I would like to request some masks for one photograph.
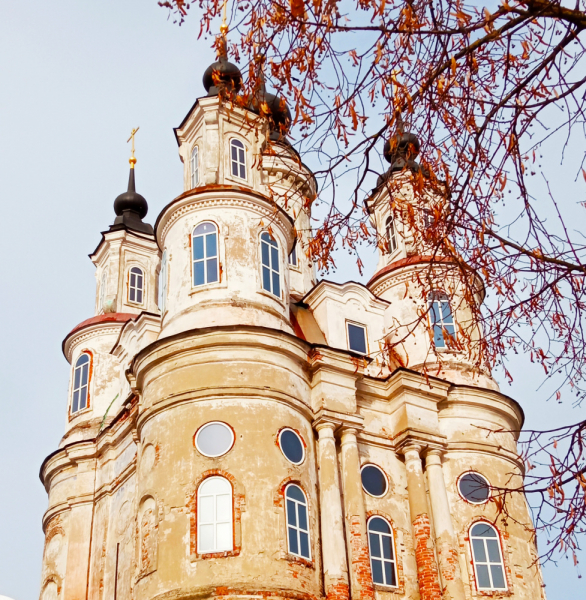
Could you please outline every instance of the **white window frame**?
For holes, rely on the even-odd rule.
[[[70,414],[75,415],[85,410],[89,407],[90,388],[91,378],[92,355],[88,352],[82,352],[76,360],[73,368],[72,381],[71,403],[70,408]],[[85,405],[80,407],[81,390],[85,389]],[[74,410],[74,402],[75,394],[78,390],[80,393],[78,400],[78,408]],[[83,375],[84,367],[87,371],[87,383],[83,386]],[[80,385],[76,388],[76,374],[79,369],[80,373],[79,381]],[[81,365],[78,364],[85,355],[88,360]]]
[[[286,528],[287,548],[289,554],[307,560],[312,560],[311,542],[309,512],[309,507],[306,494],[300,486],[294,483],[290,483],[286,487],[284,491]],[[287,497],[287,491],[293,487],[298,489],[304,497],[304,503],[294,498]],[[294,530],[296,534],[297,544],[299,552],[292,551],[290,546],[289,531],[290,529]],[[301,552],[301,533],[306,533],[308,542],[308,552],[309,556],[304,556]],[[302,529],[299,524],[299,506],[302,506],[305,510],[307,529]],[[289,519],[288,501],[294,503],[296,524],[290,524]]]
[[[462,499],[466,502],[470,504],[479,506],[485,504],[490,500],[491,494],[491,485],[487,478],[483,475],[477,471],[470,470],[461,474],[458,478],[457,483],[457,487],[458,493]],[[480,501],[474,501],[469,499],[465,497],[460,488],[461,480],[467,475],[473,475],[478,477],[484,481],[488,489],[488,496],[486,500]]]
[[[389,255],[393,254],[398,248],[397,237],[396,224],[393,212],[387,218],[385,222],[385,232]]]
[[[299,267],[299,263],[297,255],[297,244],[294,244],[293,248],[291,252],[288,256],[288,264],[293,268],[297,268]]]
[[[453,328],[452,338],[456,342],[456,326],[454,314],[450,300],[448,295],[441,290],[432,290],[428,296],[428,305],[429,319],[432,335],[433,344],[436,349],[441,350],[449,349],[444,333],[444,331],[450,332],[449,327]],[[436,326],[441,326],[443,345],[438,345],[436,340],[435,329]],[[443,309],[443,304],[447,304],[449,308],[450,312],[451,323],[444,320]],[[439,321],[434,321],[434,315],[439,317]]]
[[[377,498],[382,498],[388,493],[389,489],[389,481],[386,474],[381,467],[373,463],[366,463],[361,466],[360,472],[361,476],[361,484],[363,491],[372,497]],[[382,475],[385,481],[385,491],[380,495],[376,495],[367,490],[364,485],[362,481],[362,472],[368,467],[372,467],[378,470]]]
[[[469,542],[477,590],[481,592],[488,591],[508,591],[508,585],[503,555],[503,551],[500,533],[493,525],[485,521],[476,521],[469,527]],[[483,524],[495,532],[496,538],[492,537],[490,538],[472,535],[473,528],[479,524]],[[487,539],[496,540],[499,553],[500,562],[491,562],[488,554]],[[491,583],[491,587],[480,587],[477,566],[482,565],[487,566],[488,575]],[[502,571],[504,587],[494,587],[492,574],[491,565],[499,565]],[[481,540],[483,544],[486,561],[477,561],[474,549],[473,540]]]
[[[146,283],[145,272],[141,267],[134,265],[129,268],[128,275],[128,290],[127,299],[129,303],[141,306],[144,305],[146,293]],[[134,285],[132,283],[133,272],[135,269],[140,271],[140,276],[142,279],[142,286]],[[134,291],[136,297],[139,290],[142,294],[142,301],[132,300],[131,297],[131,292]],[[138,276],[135,272],[135,277]]]
[[[211,421],[202,425],[197,431],[195,437],[195,444],[198,451],[204,456],[212,458],[216,458],[222,456],[226,454],[233,448],[235,440],[234,432],[230,426],[227,423],[219,421]],[[229,432],[230,436],[230,443],[226,449],[220,452],[215,454],[211,454],[203,450],[200,445],[199,438],[200,434],[208,427],[212,425],[218,425],[222,426],[225,430]]]
[[[367,529],[369,556],[373,584],[395,589],[399,587],[397,561],[397,556],[394,537],[394,529],[387,519],[378,515],[372,515],[367,522]],[[394,572],[395,580],[395,585],[387,583],[374,582],[374,570],[372,566],[373,559],[381,562],[383,578],[386,581],[385,563],[391,563]],[[389,534],[373,530],[371,533],[370,524],[375,519],[380,519],[386,523],[389,528],[390,532]],[[381,549],[381,557],[373,557],[372,553],[370,537],[372,534],[378,537],[379,546]],[[390,541],[393,559],[388,559],[384,558],[382,548],[383,537],[388,537]]]
[[[231,138],[229,143],[230,151],[229,155],[230,165],[230,175],[240,180],[247,181],[246,146],[239,138]],[[233,148],[236,148],[236,159],[233,155]],[[234,173],[234,166],[236,169],[237,173]],[[242,176],[242,169],[244,172],[244,176]]]
[[[367,326],[356,322],[350,321],[346,321],[347,343],[348,349],[352,352],[366,356],[368,355],[369,349],[368,339],[367,332]],[[358,350],[352,349],[350,345],[350,331],[349,326],[351,325],[355,327],[362,328],[364,332],[365,346],[365,353]]]
[[[220,283],[220,245],[219,228],[215,222],[207,220],[197,224],[193,229],[191,235],[191,279],[192,289],[201,288],[208,285]],[[207,256],[207,237],[211,235],[216,235],[216,252],[215,256]],[[196,285],[195,276],[195,264],[201,262],[204,264],[204,282]],[[204,255],[202,259],[194,259],[195,245],[195,239],[202,236]],[[207,262],[214,259],[216,262],[216,279],[213,281],[208,281],[208,275]],[[200,226],[208,224],[214,226],[214,232],[195,233]]]
[[[194,189],[199,183],[199,149],[198,145],[194,145],[191,152],[190,161],[190,175],[191,189]]]
[[[280,262],[281,258],[280,246],[277,240],[267,231],[262,231],[260,238],[260,257],[261,279],[261,288],[265,291],[280,299],[282,298],[283,288],[283,282],[281,276]],[[267,246],[268,250],[269,264],[265,265],[263,258],[263,244]],[[275,294],[274,278],[274,274],[278,275],[279,290],[279,294]],[[265,286],[265,282],[264,277],[265,269],[269,270],[269,290]],[[274,264],[272,248],[276,248],[277,252],[277,260],[276,269]],[[264,236],[268,236],[274,244],[264,239]]]
[[[202,481],[198,488],[197,497],[197,545],[199,554],[209,554],[233,551],[234,545],[233,503],[234,502],[233,489],[231,482],[224,477],[218,476],[213,476],[207,478]],[[221,480],[229,486],[230,506],[229,514],[219,517],[217,513],[218,501],[218,497],[229,495],[224,492],[219,493],[204,494],[206,486],[216,480]],[[214,541],[213,545],[213,549],[201,547],[201,529],[202,525],[212,525],[214,533],[213,537]],[[229,546],[223,547],[218,547],[218,542],[217,529],[218,525],[225,525],[228,524],[231,533]],[[205,515],[202,503],[202,498],[213,498],[213,515]]]

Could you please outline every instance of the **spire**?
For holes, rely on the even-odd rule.
[[[151,225],[143,222],[142,219],[147,215],[148,209],[148,205],[146,199],[141,195],[136,192],[135,181],[135,165],[137,161],[134,155],[135,151],[134,144],[134,137],[139,128],[133,129],[128,142],[132,141],[131,157],[129,158],[130,170],[127,191],[119,195],[114,202],[114,210],[117,216],[110,230],[127,229],[153,235],[153,229]]]
[[[218,49],[218,60],[210,65],[203,74],[203,84],[209,96],[219,95],[221,91],[226,90],[234,93],[238,93],[242,85],[242,75],[238,67],[232,63],[228,61],[227,52],[227,40],[228,26],[226,22],[226,0],[223,6],[223,19],[216,45]]]

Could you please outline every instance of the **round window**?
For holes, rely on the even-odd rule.
[[[368,464],[361,468],[361,477],[363,489],[372,496],[377,497],[381,497],[386,494],[388,485],[386,477],[383,471],[378,467],[372,464]]]
[[[297,465],[302,463],[304,459],[304,445],[299,435],[294,431],[288,428],[282,430],[279,435],[279,445],[285,457],[292,463]]]
[[[458,486],[459,491],[462,497],[473,504],[481,504],[487,501],[490,495],[490,485],[484,477],[478,473],[474,472],[468,472],[459,479]]]
[[[205,456],[210,457],[218,457],[223,455],[229,451],[232,447],[234,442],[234,435],[232,429],[224,423],[220,422],[211,422],[202,426],[197,432],[195,438],[195,444],[199,452]]]

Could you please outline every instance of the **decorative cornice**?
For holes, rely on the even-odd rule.
[[[267,219],[278,219],[284,230],[292,229],[294,224],[293,219],[270,198],[244,186],[212,184],[192,189],[179,196],[162,210],[155,224],[155,233],[160,249],[164,246],[164,240],[169,230],[175,222],[184,216],[198,209],[212,207],[224,207],[243,208],[250,210]]]
[[[73,347],[87,340],[101,335],[114,333],[123,327],[127,321],[138,318],[141,314],[125,313],[105,313],[107,314],[98,315],[84,321],[71,330],[62,343],[62,351],[68,362],[71,362],[71,355]]]

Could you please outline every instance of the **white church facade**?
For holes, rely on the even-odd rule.
[[[315,180],[284,136],[289,116],[283,101],[264,93],[273,119],[261,118],[256,109],[235,106],[223,99],[222,89],[238,90],[239,71],[222,56],[203,76],[208,95],[198,99],[176,131],[184,173],[184,192],[165,206],[153,226],[146,224],[147,202],[136,190],[133,158],[128,189],[115,200],[116,218],[90,257],[96,267],[96,313],[67,334],[62,349],[72,368],[64,434],[58,448],[43,463],[40,475],[50,502],[42,522],[46,538],[42,570],[41,600],[173,600],[202,598],[323,600],[467,600],[482,598],[545,599],[528,507],[522,495],[511,496],[504,515],[492,491],[522,480],[524,466],[516,447],[516,434],[523,424],[522,409],[503,393],[487,371],[478,369],[449,343],[470,320],[470,302],[482,303],[484,290],[455,302],[459,286],[444,276],[450,292],[438,288],[428,297],[426,319],[417,321],[422,309],[414,281],[431,263],[390,200],[391,179],[408,204],[414,159],[403,151],[418,144],[411,134],[400,133],[390,153],[391,168],[366,203],[380,238],[379,263],[368,284],[319,281],[309,258],[311,201],[317,194]],[[380,359],[382,347],[411,323],[418,323],[403,343],[405,358],[396,363]],[[422,369],[441,354],[436,375]]]

